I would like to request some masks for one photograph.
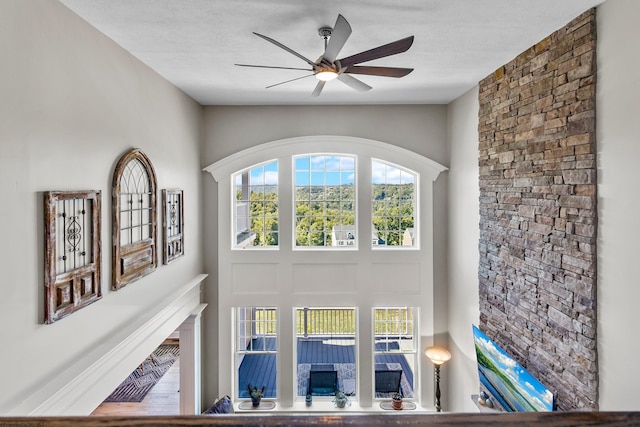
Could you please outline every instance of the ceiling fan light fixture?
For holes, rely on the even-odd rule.
[[[338,77],[338,73],[332,70],[323,70],[316,73],[315,76],[318,80],[325,81],[330,81],[335,79]]]

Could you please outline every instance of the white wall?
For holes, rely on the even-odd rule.
[[[365,138],[393,144],[416,152],[446,166],[446,106],[310,106],[220,107],[205,107],[205,141],[203,149],[203,165],[209,165],[229,155],[262,143],[288,138],[311,135],[339,135]],[[211,402],[219,394],[227,394],[230,390],[215,390],[212,385],[217,382],[218,376],[214,365],[218,360],[218,341],[212,338],[217,336],[218,325],[214,310],[208,309],[204,316],[203,332],[205,337],[204,359],[211,362],[204,366],[205,402]],[[434,250],[435,254],[434,279],[434,292],[440,299],[433,303],[437,310],[442,310],[446,305],[446,283],[442,280],[446,275],[444,250],[446,235],[446,227],[434,227]],[[434,225],[442,224],[446,215],[446,186],[443,172],[434,185]],[[218,250],[216,246],[218,235],[213,222],[205,224],[205,234],[216,238],[205,242],[205,267],[208,272],[217,271]],[[206,217],[215,218],[218,211],[218,187],[210,176],[204,183],[204,208]],[[216,300],[217,287],[211,273],[206,293],[206,301],[212,306]],[[446,325],[434,325],[435,334],[446,331]],[[437,319],[443,314],[439,311],[432,316]],[[226,341],[219,345],[231,346]]]
[[[2,300],[0,340],[4,345],[0,357],[0,414],[26,414],[39,404],[38,398],[56,391],[80,373],[93,361],[157,313],[157,306],[176,289],[202,272],[202,237],[200,149],[202,114],[200,106],[55,0],[2,0],[0,4],[0,183],[4,196],[0,216],[2,243],[0,247],[0,293]],[[155,273],[116,292],[110,291],[111,270],[111,182],[113,169],[119,157],[132,147],[139,147],[149,156],[155,168],[159,189],[171,187],[183,188],[185,196],[185,257],[168,266],[160,265]],[[89,190],[102,190],[103,299],[51,325],[43,324],[44,301],[43,270],[43,213],[42,192],[49,190]],[[97,384],[91,398],[110,392]]]
[[[635,0],[609,0],[598,7],[597,114],[598,208],[598,279],[597,310],[598,321],[599,395],[600,410],[639,410],[640,378],[638,327],[638,304],[640,293],[636,254],[640,238],[638,223],[640,209],[640,196],[638,166],[640,155],[640,127],[638,99],[640,99],[640,57],[632,46],[640,39],[640,28],[636,20],[640,13],[640,3]]]
[[[449,348],[453,358],[443,368],[443,376],[448,374],[447,400],[442,400],[446,410],[454,412],[472,412],[477,410],[469,396],[479,391],[476,360],[471,325],[479,323],[478,267],[479,261],[478,243],[479,239],[479,202],[478,133],[477,129],[479,105],[478,100],[478,88],[475,87],[448,105],[448,115],[447,136],[449,153],[448,196],[448,284],[449,314],[448,318]]]

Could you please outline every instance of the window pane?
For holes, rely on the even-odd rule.
[[[311,156],[310,159],[311,170],[314,171],[320,171],[324,172],[325,168],[324,167],[325,165],[324,156]]]
[[[296,183],[299,185],[309,185],[310,180],[309,173],[310,172],[296,172]]]
[[[309,171],[310,169],[310,158],[308,157],[299,157],[295,159],[295,169],[298,171]]]
[[[354,214],[354,201],[349,201],[345,202],[342,202],[338,205],[341,212],[340,212],[343,217],[349,217],[353,218]]]
[[[296,246],[309,246],[309,234],[310,233],[306,232],[297,231],[296,234]]]
[[[340,157],[340,168],[341,170],[354,171],[355,169],[355,158],[350,156],[342,156],[344,157]]]
[[[269,201],[265,202],[265,216],[268,217],[273,217],[277,218],[278,214],[278,205],[277,201],[273,200],[275,201]]]
[[[264,186],[265,200],[277,200],[277,193],[278,189],[277,185],[266,185]]]
[[[264,231],[264,218],[262,217],[252,217],[252,223],[251,221],[252,229],[252,230],[256,232],[260,232]]]
[[[355,213],[355,157],[351,156],[325,155],[316,155],[305,157],[298,157],[295,161],[295,198],[297,219],[296,224],[296,247],[314,247],[355,248],[357,244]],[[351,239],[342,238],[346,232],[350,233]],[[347,230],[339,228],[346,225],[351,227]],[[303,216],[308,218],[308,222],[301,221]],[[304,168],[310,168],[310,173]],[[308,199],[311,203],[306,205]],[[306,234],[307,230],[312,233]]]
[[[416,186],[415,187],[416,174],[408,170],[380,161],[372,160],[372,212],[373,232],[372,245],[378,247],[417,247],[415,228]]]
[[[342,172],[341,175],[341,183],[344,185],[351,184],[352,186],[355,182],[355,177],[354,172]]]
[[[339,172],[327,172],[325,175],[325,183],[329,186],[339,186],[341,183],[341,177]]]
[[[339,171],[341,166],[340,163],[340,157],[336,156],[326,156],[325,159],[325,169],[327,172],[332,171]]]
[[[249,187],[251,200],[264,200],[265,193],[264,190],[264,186],[262,185],[251,185]]]
[[[309,218],[305,216],[297,216],[296,219],[296,229],[299,231],[305,230],[305,231],[309,229]]]
[[[271,233],[266,232],[278,230],[278,163],[276,161],[261,165],[237,173],[231,178],[234,185],[233,197],[234,201],[234,229],[235,240],[232,244],[234,248],[278,247],[278,238]]]
[[[313,232],[309,233],[309,246],[325,246],[325,242],[324,238],[325,236],[323,232]]]
[[[374,381],[374,390],[375,398],[387,399],[395,392],[401,392],[404,397],[411,398],[415,397],[414,390],[414,374],[417,361],[416,340],[416,334],[414,320],[414,309],[410,307],[387,307],[373,309],[374,326],[374,362],[375,366]]]
[[[277,398],[277,309],[272,307],[237,307],[236,312],[236,363],[238,383],[237,384],[237,398],[249,398],[248,385],[259,388],[265,387],[264,398]]]
[[[296,309],[297,355],[297,396],[303,397],[309,392],[320,399],[324,396],[333,396],[336,389],[355,396],[356,372],[355,345],[356,335],[356,310],[352,307],[301,307]]]
[[[278,244],[278,233],[276,232],[265,232],[264,234],[265,242],[265,246],[277,246]]]
[[[316,186],[323,186],[325,182],[325,173],[326,172],[323,171],[319,172],[312,172],[311,175],[311,185]]]

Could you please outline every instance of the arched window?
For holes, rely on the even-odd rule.
[[[149,159],[140,149],[134,149],[121,157],[115,169],[113,179],[113,273],[112,288],[116,290],[154,271],[157,265],[157,250],[156,239],[157,229],[156,210],[156,192],[157,184],[155,172]]]

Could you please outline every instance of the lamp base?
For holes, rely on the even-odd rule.
[[[435,382],[436,386],[435,393],[435,406],[436,412],[441,412],[441,404],[440,399],[441,395],[440,388],[440,365],[435,364]]]

